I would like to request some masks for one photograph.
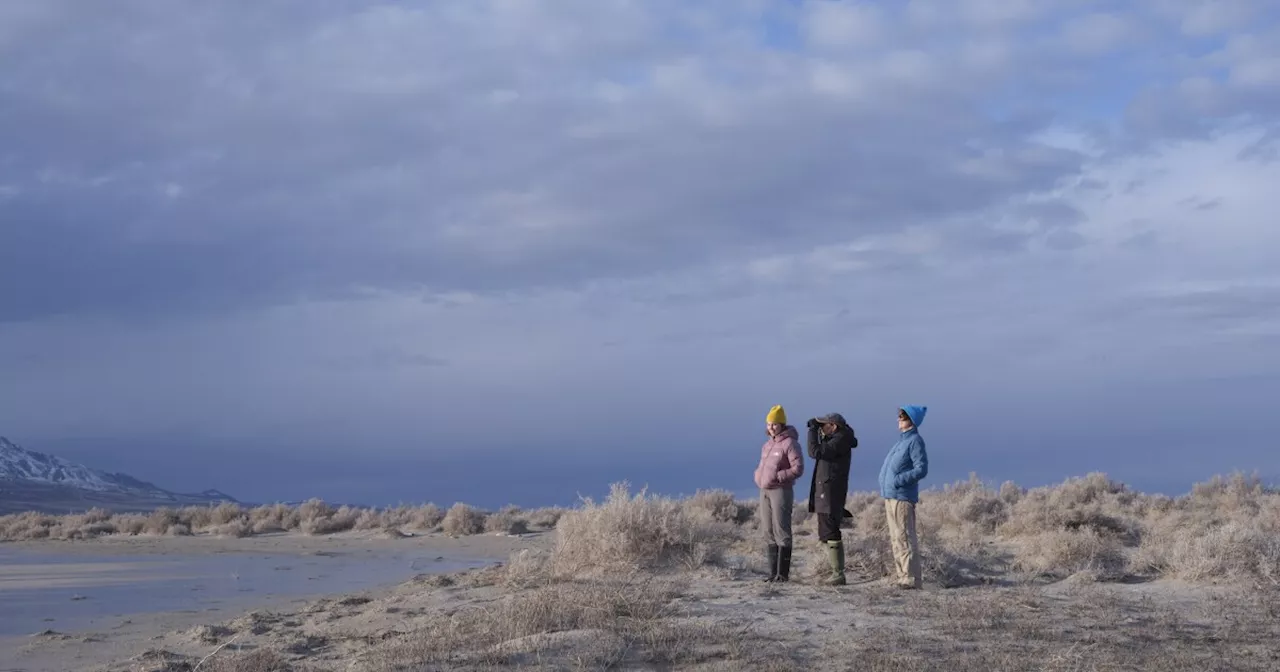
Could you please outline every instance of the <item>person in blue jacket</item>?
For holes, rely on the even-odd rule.
[[[916,528],[916,506],[919,500],[919,482],[928,475],[928,460],[925,443],[918,430],[926,415],[927,407],[908,405],[899,409],[898,418],[900,437],[885,458],[879,477],[881,495],[885,501],[895,568],[895,585],[905,589],[919,589],[923,586]]]

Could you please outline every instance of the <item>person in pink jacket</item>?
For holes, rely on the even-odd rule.
[[[780,406],[774,406],[766,416],[766,432],[769,438],[763,445],[759,464],[755,472],[755,483],[760,489],[758,520],[765,540],[770,573],[767,582],[788,582],[792,550],[792,512],[794,501],[794,484],[804,473],[804,464],[796,429],[787,424],[785,410]]]

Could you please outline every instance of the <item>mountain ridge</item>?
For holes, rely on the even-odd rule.
[[[195,505],[238,501],[219,490],[211,489],[195,494],[176,493],[130,475],[99,470],[55,456],[27,449],[0,435],[0,514],[24,511],[55,512],[61,513],[97,507],[118,511],[143,511],[165,506]]]

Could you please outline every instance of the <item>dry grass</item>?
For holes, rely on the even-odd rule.
[[[999,581],[1045,580],[1080,575],[1103,581],[1125,578],[1176,578],[1194,582],[1246,580],[1275,584],[1280,578],[1280,492],[1240,473],[1197,484],[1189,494],[1176,498],[1138,493],[1097,472],[1056,485],[1026,490],[1008,482],[995,487],[976,478],[924,491],[917,514],[926,582],[952,587]],[[0,541],[89,539],[107,535],[214,535],[236,537],[293,531],[321,536],[351,530],[407,529],[443,532],[457,536],[486,532],[511,534],[554,529],[563,530],[553,563],[557,572],[569,575],[584,567],[632,567],[699,566],[716,560],[724,551],[758,554],[747,528],[755,525],[755,502],[740,502],[724,490],[704,490],[683,501],[640,494],[632,497],[622,483],[600,504],[588,500],[574,509],[551,508],[526,511],[507,506],[491,514],[459,502],[445,512],[434,504],[377,509],[338,508],[316,499],[294,507],[279,504],[250,508],[233,504],[158,510],[145,514],[114,514],[98,509],[62,517],[28,512],[0,517]],[[848,569],[856,577],[871,579],[888,575],[890,561],[883,503],[875,493],[855,492],[845,505],[853,515],[845,532]],[[809,577],[826,574],[825,552],[816,544],[802,503],[797,503],[794,522]]]
[[[416,507],[404,506],[382,509],[331,506],[318,498],[296,506],[274,504],[250,508],[228,502],[217,505],[158,509],[149,513],[113,513],[96,508],[79,514],[57,516],[32,512],[0,516],[0,541],[79,540],[115,535],[182,536],[197,534],[236,537],[292,532],[321,536],[349,531],[390,530],[442,531],[446,513],[433,503]],[[498,521],[488,522],[491,514],[467,506],[466,518],[451,522],[453,533],[475,534],[488,529],[516,533],[522,528],[553,529],[563,509],[540,509],[527,515],[511,516],[512,506],[492,515],[501,517]]]
[[[279,653],[268,650],[257,650],[246,653],[221,653],[208,659],[200,670],[212,672],[307,672],[312,669],[309,665],[292,663],[284,656]]]
[[[1057,485],[1026,490],[1007,482],[994,488],[976,478],[924,491],[917,512],[922,562],[927,582],[945,587],[1057,579],[1072,576],[1098,581],[1129,579],[1177,578],[1196,582],[1235,580],[1280,581],[1280,491],[1264,486],[1258,479],[1239,474],[1216,478],[1196,486],[1190,494],[1176,498],[1135,492],[1101,474],[1092,474]],[[857,492],[850,495],[845,506],[853,515],[844,532],[847,568],[852,580],[881,578],[890,574],[891,560],[883,502],[875,493]],[[795,530],[809,578],[822,579],[829,575],[825,549],[803,528],[797,514]]]
[[[562,575],[576,575],[588,569],[620,570],[641,569],[657,569],[674,566],[695,567],[714,562],[722,551],[739,538],[741,532],[735,524],[719,520],[706,508],[667,498],[649,495],[644,490],[632,496],[626,483],[613,484],[609,497],[599,504],[586,498],[581,507],[564,514],[557,526],[557,541],[552,560],[554,571]]]
[[[730,665],[725,669],[767,669],[750,664],[766,658],[767,652],[759,641],[744,641],[745,628],[718,622],[698,622],[681,619],[682,609],[675,601],[686,589],[680,582],[646,573],[633,573],[600,580],[576,579],[512,591],[496,600],[433,616],[413,630],[369,650],[354,665],[363,672],[416,672],[420,670],[517,668],[526,669],[609,669],[640,664],[646,669],[694,666],[713,661]]]
[[[1241,591],[1206,599],[1200,608],[1205,611],[1229,608],[1231,617],[1207,616],[1197,610],[1160,604],[1146,596],[1086,583],[1072,591],[1052,596],[1034,588],[983,588],[919,593],[900,605],[873,600],[869,608],[873,616],[914,624],[912,629],[893,628],[876,637],[833,638],[821,649],[821,659],[857,661],[857,666],[842,669],[889,671],[916,669],[967,672],[1042,670],[1050,672],[1108,670],[1144,670],[1166,672],[1189,670],[1271,670],[1280,662],[1280,653],[1273,643],[1277,635],[1275,591],[1257,594]]]
[[[484,532],[514,535],[526,534],[530,531],[529,524],[519,507],[507,506],[488,516],[484,522]]]
[[[462,503],[456,503],[448,510],[442,522],[444,532],[452,536],[465,536],[479,534],[485,530],[485,514],[475,507]]]
[[[370,668],[387,671],[419,669],[423,665],[434,663],[508,663],[519,652],[536,652],[550,641],[536,642],[529,650],[512,644],[521,639],[542,634],[594,630],[597,639],[605,645],[590,653],[590,657],[602,663],[618,657],[625,651],[627,644],[623,637],[641,633],[645,627],[665,618],[667,605],[677,592],[673,587],[646,578],[634,577],[626,581],[606,582],[574,582],[536,588],[504,596],[495,603],[468,608],[447,616],[442,614],[425,628],[431,637],[411,635],[369,655]],[[610,638],[600,633],[618,634],[622,637]]]
[[[544,530],[551,530],[556,528],[560,519],[568,509],[557,507],[545,507],[531,511],[527,515],[528,522],[533,528]]]
[[[690,509],[704,511],[711,519],[723,522],[742,524],[751,521],[755,515],[758,503],[754,502],[749,503],[737,501],[731,492],[723,490],[699,490],[685,502]]]

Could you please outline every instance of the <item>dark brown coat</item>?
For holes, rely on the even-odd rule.
[[[809,457],[815,460],[809,496],[808,511],[812,513],[828,514],[842,510],[847,497],[852,450],[859,444],[852,428],[846,425],[839,425],[831,436],[823,436],[818,428],[810,428],[808,432],[807,449]]]

